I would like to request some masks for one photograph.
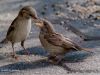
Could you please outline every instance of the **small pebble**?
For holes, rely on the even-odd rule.
[[[56,11],[56,8],[53,8],[53,11]]]
[[[69,3],[67,2],[65,2],[66,6],[69,7]]]
[[[42,11],[41,14],[44,15],[46,14],[45,11]]]
[[[54,8],[56,7],[56,4],[52,4],[51,7]]]
[[[65,23],[66,22],[62,21],[61,20],[60,25],[64,25]]]
[[[87,25],[86,21],[85,23],[84,21],[84,25]]]
[[[59,15],[60,13],[58,10],[55,14],[55,15]]]

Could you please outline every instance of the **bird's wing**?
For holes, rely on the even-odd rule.
[[[17,19],[16,17],[13,22],[11,24],[8,30],[7,35],[8,36],[15,30],[15,26],[16,24],[15,23]]]
[[[60,35],[56,34],[52,34],[50,35],[48,34],[43,37],[50,43],[56,46],[58,46],[62,45],[62,41],[63,42]]]
[[[89,53],[91,49],[89,48],[83,48],[78,45],[79,44],[74,43],[71,39],[67,38],[60,34],[56,33],[52,34],[48,34],[43,37],[49,42],[47,43],[49,43],[53,45],[65,48],[67,50],[72,49],[76,50],[80,50],[89,51]]]
[[[69,38],[65,38],[66,42],[70,42],[72,46],[72,48],[76,49],[77,50],[82,50],[82,48],[77,44],[70,39]]]
[[[12,36],[12,33],[15,29],[15,24],[16,26],[15,21],[16,23],[16,17],[13,22],[11,24],[7,32],[6,38],[4,39],[0,42],[1,44],[8,43],[8,39],[11,34]]]
[[[67,42],[68,41],[71,42],[73,44],[73,48],[76,50],[82,50],[90,52],[91,49],[92,51],[92,48],[83,48],[74,42],[70,39],[69,38],[65,38]]]
[[[60,34],[55,33],[53,34],[48,35],[50,34],[48,34],[43,37],[50,43],[56,46],[59,46],[67,49],[70,48],[74,48],[74,43],[69,40],[66,40],[64,36]]]

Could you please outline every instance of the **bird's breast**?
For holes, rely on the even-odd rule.
[[[13,37],[15,38],[13,38],[14,42],[19,42],[25,40],[29,34],[31,29],[31,20],[23,20],[21,21],[20,21],[16,27],[16,31],[15,29]]]

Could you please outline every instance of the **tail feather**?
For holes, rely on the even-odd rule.
[[[1,41],[0,44],[5,44],[9,42],[7,41],[9,40],[5,39]]]
[[[93,49],[91,48],[83,48],[79,46],[75,46],[75,49],[78,50],[83,50],[89,52]]]
[[[89,52],[93,49],[91,48],[82,48],[80,49],[88,52]]]
[[[9,43],[8,42],[8,41],[9,40],[5,39],[0,42],[0,47],[1,49],[4,45],[5,44]]]

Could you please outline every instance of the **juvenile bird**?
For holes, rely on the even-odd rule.
[[[22,46],[24,50],[26,50],[24,46],[24,43],[26,39],[29,35],[31,28],[31,19],[32,17],[33,21],[37,19],[38,19],[37,14],[35,9],[30,6],[26,6],[22,8],[19,12],[18,16],[14,19],[9,28],[6,35],[5,39],[0,42],[3,43],[10,41],[12,45],[13,51],[12,56],[13,58],[17,58],[16,54],[14,50],[14,44],[18,42],[21,42],[21,46]]]
[[[50,60],[51,61],[55,64],[56,64],[60,63],[66,53],[73,49],[76,50],[89,50],[85,48],[82,48],[75,43],[70,39],[65,37],[61,34],[55,32],[55,30],[53,26],[49,21],[42,19],[39,21],[41,22],[37,22],[36,25],[39,26],[40,30],[39,38],[41,43],[45,50],[47,50],[48,54],[49,52],[49,57],[48,57]]]

